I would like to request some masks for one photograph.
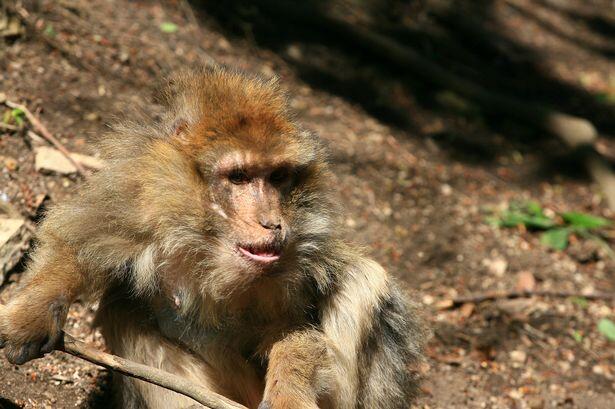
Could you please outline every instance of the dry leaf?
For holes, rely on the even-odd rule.
[[[463,319],[465,319],[469,318],[472,314],[475,308],[475,304],[473,303],[464,303],[460,308],[460,314]]]

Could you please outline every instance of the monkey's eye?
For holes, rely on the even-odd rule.
[[[228,174],[228,179],[231,183],[236,184],[244,184],[249,183],[250,179],[248,175],[244,170],[240,169],[235,169]]]
[[[270,174],[269,181],[270,179],[271,183],[279,185],[284,183],[288,181],[290,177],[291,173],[290,173],[289,169],[284,167],[285,168],[279,168],[274,171]]]

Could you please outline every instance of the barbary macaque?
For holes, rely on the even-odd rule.
[[[177,374],[249,407],[262,409],[353,408],[407,408],[417,389],[416,370],[426,332],[414,308],[382,267],[342,240],[331,191],[333,182],[322,141],[295,122],[279,83],[220,67],[209,67],[173,76],[160,94],[164,112],[158,120],[136,118],[115,127],[100,144],[109,165],[89,179],[75,198],[51,209],[39,229],[38,242],[19,293],[5,307],[0,318],[0,342],[10,363],[21,364],[49,352],[60,343],[69,305],[78,298],[100,301],[96,320],[112,353]],[[113,379],[120,408],[186,408],[196,403],[190,399],[152,384],[118,375]]]

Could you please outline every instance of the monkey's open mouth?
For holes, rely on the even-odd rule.
[[[262,263],[270,263],[275,261],[280,258],[280,250],[272,246],[260,246],[238,245],[238,249],[243,255],[252,260]]]

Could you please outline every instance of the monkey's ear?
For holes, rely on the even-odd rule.
[[[189,142],[188,133],[189,135],[189,127],[188,123],[185,119],[181,118],[176,120],[173,124],[171,138],[176,141],[183,145],[187,145]]]

